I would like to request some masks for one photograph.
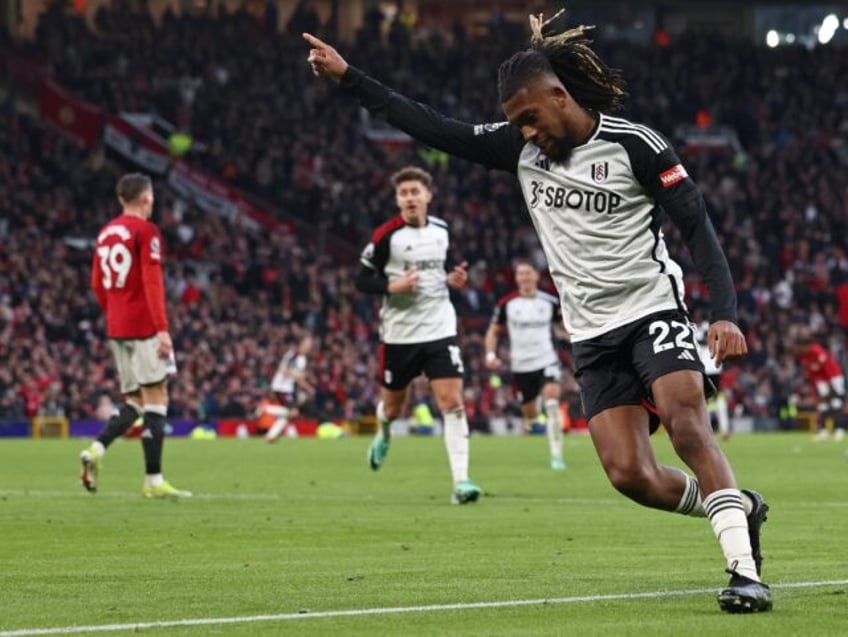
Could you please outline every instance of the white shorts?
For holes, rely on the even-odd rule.
[[[143,386],[155,385],[165,380],[171,375],[175,374],[177,370],[173,350],[167,359],[160,358],[157,351],[158,338],[154,336],[147,339],[135,340],[121,340],[109,339],[109,345],[114,357],[120,381],[120,391],[124,394],[136,392]]]
[[[845,377],[841,375],[830,379],[830,382],[824,381],[817,381],[816,384],[817,392],[821,398],[827,398],[834,395],[838,397],[844,397],[845,393]]]

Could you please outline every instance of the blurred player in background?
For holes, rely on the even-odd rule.
[[[141,439],[145,464],[145,477],[142,492],[146,498],[189,498],[192,493],[177,489],[165,480],[162,471],[162,457],[168,402],[167,378],[177,371],[165,306],[165,295],[162,268],[162,241],[158,228],[149,221],[153,211],[154,195],[150,178],[142,174],[126,174],[117,182],[117,197],[123,208],[122,214],[105,225],[97,236],[93,260],[91,286],[106,317],[109,345],[114,357],[120,381],[120,389],[125,399],[92,445],[80,454],[82,466],[81,483],[90,492],[96,492],[100,464],[108,446],[130,428],[138,417],[143,417]]]
[[[710,353],[708,340],[709,322],[705,320],[699,321],[695,320],[695,327],[696,337],[698,344],[700,359],[705,369],[705,385],[704,390],[707,397],[707,406],[710,413],[715,415],[719,434],[723,440],[728,440],[731,435],[729,412],[727,397],[721,386],[722,364],[716,364]]]
[[[809,330],[803,328],[797,330],[794,351],[808,381],[814,386],[818,397],[817,412],[817,440],[825,440],[831,437],[826,425],[828,419],[832,419],[834,427],[833,438],[840,441],[845,437],[843,410],[846,396],[845,375],[837,359],[822,345],[815,342]]]
[[[289,349],[283,357],[272,379],[271,388],[277,398],[277,404],[267,404],[263,411],[274,416],[275,420],[263,438],[267,442],[274,442],[285,432],[290,420],[298,415],[302,406],[314,392],[314,388],[309,380],[307,371],[308,363],[308,358],[313,346],[313,339],[311,335],[305,335],[300,340],[297,346]]]
[[[395,173],[391,180],[400,214],[376,229],[362,253],[355,286],[362,292],[382,295],[380,360],[381,399],[377,407],[378,430],[368,452],[369,466],[376,471],[383,465],[390,446],[392,422],[400,416],[407,400],[408,388],[413,379],[423,372],[429,380],[436,404],[443,416],[445,442],[453,480],[452,503],[461,504],[477,501],[482,490],[469,479],[469,428],[463,405],[463,358],[457,339],[457,317],[449,296],[448,286],[459,288],[467,281],[466,264],[457,265],[449,274],[445,270],[449,245],[448,227],[444,221],[428,214],[428,207],[432,200],[431,177],[425,170],[409,166]]]
[[[538,398],[542,397],[546,419],[546,430],[549,443],[551,469],[564,471],[562,419],[560,415],[561,369],[553,338],[553,331],[561,322],[559,299],[538,289],[539,272],[530,261],[520,261],[515,267],[515,279],[518,290],[499,300],[485,337],[486,367],[492,371],[501,370],[502,363],[497,354],[498,337],[505,332],[509,338],[509,361],[517,389],[525,431],[529,430],[539,417]]]
[[[716,363],[748,353],[745,337],[737,325],[736,296],[729,267],[708,215],[703,197],[667,140],[651,128],[614,116],[627,94],[621,73],[606,66],[589,45],[584,25],[558,32],[553,21],[531,16],[531,48],[513,54],[498,69],[498,91],[507,121],[472,124],[447,117],[432,108],[396,92],[346,62],[335,49],[309,33],[303,35],[311,47],[307,60],[316,75],[329,77],[367,109],[422,142],[443,151],[516,176],[557,287],[572,343],[583,405],[595,449],[612,486],[641,505],[683,514],[708,517],[725,559],[729,582],[716,596],[721,610],[737,614],[771,610],[771,589],[761,582],[760,530],[769,507],[758,492],[739,489],[732,469],[713,436],[703,393],[703,369],[686,312],[682,270],[670,256],[660,228],[663,213],[678,227],[698,272],[708,288],[711,306],[710,351]],[[651,396],[678,457],[695,473],[694,477],[676,468],[658,464],[649,439],[650,418],[641,401]]]

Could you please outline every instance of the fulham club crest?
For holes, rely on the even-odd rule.
[[[609,173],[608,166],[608,162],[603,162],[599,163],[591,163],[591,174],[592,178],[595,183],[600,183],[604,182],[607,178]]]

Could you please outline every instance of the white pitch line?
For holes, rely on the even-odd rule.
[[[16,490],[0,490],[0,497],[7,496],[54,498],[136,498],[141,498],[141,492],[106,492],[91,494],[80,491],[71,492],[67,491],[33,490],[22,489]],[[279,494],[267,493],[242,493],[201,494],[194,493],[194,499],[247,500],[278,500],[283,498]]]
[[[206,500],[258,500],[317,501],[349,501],[374,500],[375,496],[365,495],[352,496],[334,495],[316,495],[304,496],[291,494],[259,493],[195,493],[192,498]],[[495,493],[491,495],[491,502],[512,502],[591,505],[607,505],[616,506],[630,504],[626,498],[583,498],[571,497],[565,498],[511,495],[501,496]],[[141,492],[99,492],[94,495],[79,490],[71,491],[15,489],[0,489],[0,496],[59,498],[138,498]],[[799,508],[848,508],[848,502],[840,501],[784,501],[780,503]]]
[[[204,618],[165,621],[44,628],[29,628],[0,632],[0,637],[27,637],[45,635],[64,635],[94,632],[136,631],[154,628],[186,627],[300,620],[397,614],[498,608],[605,601],[624,601],[665,597],[675,597],[711,593],[715,592],[716,588],[703,588],[671,591],[578,596],[559,598],[496,601],[362,609],[258,615],[234,617]],[[848,579],[842,580],[802,582],[772,584],[771,589],[796,589],[848,585]]]

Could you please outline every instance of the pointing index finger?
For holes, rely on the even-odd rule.
[[[305,32],[301,35],[308,43],[314,47],[319,48],[326,48],[327,45],[323,41],[316,37],[311,34]]]

